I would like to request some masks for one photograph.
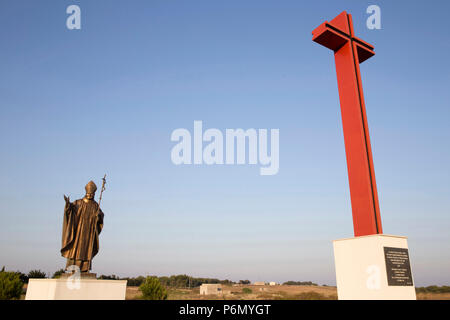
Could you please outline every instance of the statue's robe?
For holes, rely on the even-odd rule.
[[[76,265],[80,268],[82,272],[88,272],[91,268],[91,263],[94,256],[98,253],[99,247],[99,235],[103,227],[103,213],[99,208],[98,204],[94,199],[86,202],[82,198],[65,206],[64,213],[61,255],[67,259],[67,266],[72,265]]]

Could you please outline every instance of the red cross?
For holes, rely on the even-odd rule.
[[[381,221],[370,140],[365,107],[359,64],[366,60],[374,55],[373,46],[356,37],[354,33],[352,17],[344,11],[330,22],[326,21],[312,32],[314,41],[334,51],[335,60],[343,126],[350,192],[355,236],[359,236],[382,233]]]

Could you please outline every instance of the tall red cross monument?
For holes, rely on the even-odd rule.
[[[312,32],[314,41],[334,51],[343,127],[352,208],[354,231],[355,236],[360,236],[376,234],[382,234],[382,229],[375,176],[362,85],[359,64],[370,58],[374,55],[374,47],[355,36],[351,15],[344,11],[331,21],[325,21]]]
[[[383,234],[382,229],[371,147],[359,65],[363,62],[374,55],[373,46],[356,37],[354,31],[351,15],[344,11],[331,21],[326,21],[313,31],[313,41],[331,49],[334,53],[344,135],[355,237],[337,240],[333,241],[338,299],[416,299],[406,237]]]

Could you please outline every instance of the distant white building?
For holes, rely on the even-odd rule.
[[[261,281],[256,281],[258,282],[254,282],[253,285],[260,286],[264,286],[265,284],[265,282]]]
[[[274,282],[270,282],[269,285],[271,286],[275,286],[279,284],[275,282]]]
[[[222,285],[220,284],[202,284],[200,287],[200,295],[219,295],[223,294],[222,289]]]

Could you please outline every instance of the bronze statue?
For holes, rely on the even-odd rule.
[[[61,253],[63,257],[67,258],[66,271],[69,266],[74,265],[79,266],[81,273],[89,273],[92,267],[92,260],[99,250],[99,235],[103,227],[103,219],[104,215],[100,207],[102,193],[105,188],[105,174],[98,204],[94,199],[97,188],[94,182],[90,181],[85,187],[86,193],[85,197],[77,200],[71,203],[69,197],[64,195],[65,202]]]

